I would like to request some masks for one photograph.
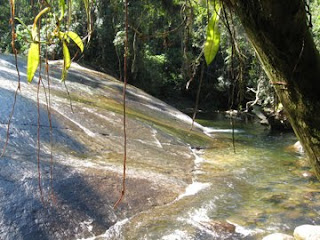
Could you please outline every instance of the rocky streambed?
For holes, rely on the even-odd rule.
[[[19,57],[19,68],[21,76],[21,91],[19,91],[9,134],[9,141],[6,153],[0,160],[0,239],[80,239],[100,235],[117,222],[139,213],[171,202],[179,196],[192,181],[195,157],[191,148],[214,145],[214,140],[206,135],[200,125],[196,125],[193,131],[190,131],[191,119],[174,108],[134,87],[128,85],[127,94],[128,158],[127,187],[126,197],[116,210],[113,206],[121,192],[123,148],[122,107],[122,84],[108,75],[85,68],[73,63],[68,75],[67,83],[69,96],[60,80],[62,62],[50,62],[50,93],[52,124],[52,135],[50,135],[50,125],[48,120],[47,103],[49,94],[46,77],[43,71],[39,97],[40,110],[39,129],[38,125],[37,94],[37,76],[31,85],[26,83],[26,61]],[[1,147],[5,145],[7,123],[12,106],[17,82],[17,77],[13,55],[0,55],[0,119]],[[40,142],[40,177],[38,170],[38,152],[37,138],[38,129]],[[41,201],[39,183],[42,189],[43,201]],[[71,110],[70,101],[71,99],[73,111]]]

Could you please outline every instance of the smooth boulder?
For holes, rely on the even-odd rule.
[[[296,240],[319,240],[320,238],[320,226],[310,225],[302,225],[297,227],[296,227],[294,231],[294,236]]]
[[[262,240],[293,240],[295,239],[291,236],[286,234],[278,233],[273,233],[275,234],[271,234],[263,238]]]

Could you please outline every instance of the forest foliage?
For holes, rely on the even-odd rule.
[[[169,101],[178,97],[190,99],[194,101],[201,76],[202,80],[200,106],[211,110],[232,108],[245,110],[247,102],[258,99],[258,104],[271,107],[276,104],[274,92],[259,64],[254,52],[249,45],[244,32],[237,18],[230,12],[224,9],[219,11],[212,1],[199,0],[195,1],[189,0],[148,0],[129,2],[129,44],[128,61],[129,83],[141,88],[150,93],[162,99]],[[124,50],[124,20],[123,1],[115,0],[96,0],[91,2],[91,6],[86,6],[84,1],[66,1],[66,13],[61,12],[61,6],[56,6],[41,19],[40,35],[44,36],[49,32],[54,33],[46,50],[50,59],[59,59],[64,58],[64,70],[62,75],[64,79],[71,57],[75,55],[75,60],[87,65],[108,73],[121,79]],[[34,20],[43,5],[35,1],[32,6],[28,0],[18,0],[16,6],[16,16],[20,19],[15,21],[17,38],[16,45],[19,54],[27,56],[30,46],[36,51],[37,45],[34,35],[30,40],[30,31],[35,28]],[[0,52],[11,52],[10,7],[7,2],[2,2],[0,6]],[[313,0],[309,3],[313,25],[312,30],[318,48],[320,48],[320,0]],[[202,52],[206,47],[205,43],[210,35],[210,27],[216,44],[213,50],[214,61],[208,65],[203,63],[210,57]],[[60,12],[64,17],[60,17],[61,25],[52,15]],[[83,47],[80,38],[85,41],[90,40],[82,55]],[[35,72],[35,66],[30,66],[30,71]],[[203,64],[204,74],[200,73]],[[58,25],[65,29],[57,29]],[[89,16],[91,23],[86,20]],[[220,35],[213,35],[213,31]],[[211,8],[207,6],[211,2]],[[44,48],[41,53],[44,56]]]

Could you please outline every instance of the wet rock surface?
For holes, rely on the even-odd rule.
[[[123,139],[122,130],[121,97],[122,87],[121,83],[107,75],[87,69],[73,64],[68,75],[68,88],[72,102],[73,112],[71,110],[68,96],[59,79],[61,75],[61,62],[51,63],[51,97],[52,131],[51,136],[44,89],[40,90],[40,124],[38,129],[37,91],[37,79],[31,84],[26,84],[26,62],[19,58],[19,68],[21,72],[21,91],[19,92],[9,134],[9,142],[6,153],[0,160],[0,239],[68,239],[85,238],[101,234],[120,220],[130,217],[136,214],[173,201],[191,181],[192,170],[194,165],[194,156],[191,150],[191,146],[204,146],[210,144],[210,138],[203,134],[201,126],[196,126],[194,131],[190,132],[190,118],[162,102],[129,85],[127,92],[128,98],[128,156],[127,193],[123,202],[114,210],[113,205],[117,200],[121,191]],[[0,55],[0,120],[1,146],[4,146],[8,119],[11,110],[17,79],[13,57]],[[38,130],[40,142],[40,176],[38,172],[37,146]],[[54,154],[52,160],[50,148]],[[42,191],[40,195],[39,183]]]

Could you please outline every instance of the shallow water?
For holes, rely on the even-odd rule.
[[[203,156],[206,160],[202,167],[205,173],[199,176],[204,181],[214,182],[213,186],[207,193],[221,197],[216,202],[217,208],[213,211],[209,211],[208,216],[213,219],[221,218],[239,225],[245,229],[238,228],[239,232],[248,237],[250,236],[254,239],[259,239],[267,233],[279,232],[292,233],[294,228],[301,224],[320,224],[320,185],[310,172],[306,158],[294,152],[289,151],[287,147],[297,142],[293,133],[270,133],[268,129],[258,124],[246,123],[242,121],[236,123],[235,128],[242,130],[235,134],[235,147],[236,153],[234,153],[231,142],[227,134],[220,134],[217,138],[226,138],[225,141],[230,143],[228,148],[215,148],[205,151]],[[214,125],[216,123],[202,120],[201,124]],[[222,122],[218,121],[217,125],[224,127]],[[217,190],[217,184],[221,189]]]
[[[212,120],[199,119],[198,122],[207,127],[216,139],[213,148],[202,150],[194,150],[196,158],[193,173],[193,183],[186,188],[186,192],[181,195],[173,202],[139,214],[108,231],[101,239],[161,239],[165,240],[182,239],[259,239],[270,233],[279,232],[292,234],[295,227],[302,224],[320,224],[320,185],[311,174],[304,157],[287,149],[287,147],[295,143],[296,139],[293,133],[276,133],[272,134],[265,127],[251,122],[239,121],[235,123],[235,153],[232,143],[232,133],[229,120],[219,115]],[[235,232],[228,230],[227,222],[236,226]],[[222,225],[222,229],[215,227],[217,223]]]

